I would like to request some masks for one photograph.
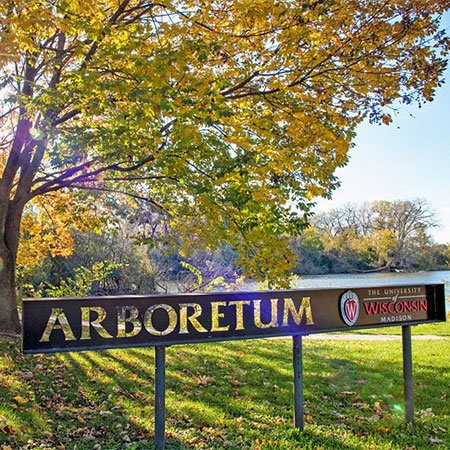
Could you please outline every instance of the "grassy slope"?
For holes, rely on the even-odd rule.
[[[302,434],[292,428],[292,398],[291,339],[260,340],[170,347],[167,352],[167,392],[169,448],[220,449],[406,449],[449,448],[450,438],[446,436],[450,423],[449,387],[450,383],[450,340],[413,342],[416,398],[416,426],[412,431],[404,425],[402,407],[401,342],[373,342],[309,341],[304,344],[306,431]],[[0,340],[0,447],[54,449],[151,449],[153,421],[153,348],[50,355],[24,356],[20,354],[17,342]]]

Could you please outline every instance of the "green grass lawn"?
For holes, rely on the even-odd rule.
[[[413,335],[429,335],[446,336],[450,336],[450,312],[447,316],[447,321],[438,323],[430,324],[423,324],[410,327]],[[400,335],[402,332],[400,326],[393,326],[391,327],[373,328],[365,330],[351,331],[351,333],[364,334],[372,334],[395,335]]]
[[[416,403],[416,424],[413,430],[404,425],[402,382],[401,342],[307,341],[304,346],[306,430],[301,433],[292,428],[292,396],[291,339],[267,339],[213,344],[174,346],[167,349],[167,432],[170,439],[167,448],[178,449],[412,449],[449,448],[450,402],[450,340],[413,342]],[[0,343],[0,449],[152,449],[153,420],[154,352],[153,348],[48,355],[22,356],[17,341],[2,339]]]

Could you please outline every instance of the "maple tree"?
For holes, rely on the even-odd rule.
[[[56,191],[125,192],[147,202],[163,215],[184,239],[179,245],[188,248],[197,242],[211,246],[222,240],[233,243],[252,274],[274,281],[282,278],[292,259],[285,233],[299,230],[315,196],[328,195],[336,183],[335,168],[345,164],[357,123],[364,119],[390,123],[390,108],[398,98],[404,102],[431,100],[442,79],[449,43],[439,21],[449,6],[449,0],[310,0],[289,2],[270,0],[175,1],[121,0],[3,0],[0,5],[1,121],[1,149],[4,165],[0,186],[0,254],[3,264],[0,276],[0,330],[18,330],[15,285],[15,267],[23,212],[29,201]]]

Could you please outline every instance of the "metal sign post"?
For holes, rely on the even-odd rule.
[[[304,429],[303,406],[303,371],[302,348],[302,336],[298,335],[293,336],[293,357],[294,379],[294,427],[299,428],[302,432]]]
[[[404,392],[405,406],[405,415],[407,423],[413,424],[414,420],[414,406],[413,387],[412,364],[412,355],[411,332],[411,327],[408,325],[402,327],[402,339],[403,361]]]
[[[165,346],[157,346],[155,349],[155,442],[157,450],[164,450],[165,440],[165,416],[166,418],[165,406]]]

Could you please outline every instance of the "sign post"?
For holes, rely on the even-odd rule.
[[[412,354],[411,331],[411,327],[408,325],[402,327],[402,339],[403,361],[404,392],[405,408],[405,415],[407,423],[412,425],[414,421],[414,406],[413,387],[412,364]]]
[[[304,429],[303,404],[303,370],[302,347],[302,336],[296,334],[293,338],[293,357],[294,379],[294,427],[299,428],[302,432]]]
[[[165,420],[166,416],[165,407],[165,390],[166,386],[165,377],[165,346],[156,346],[155,349],[155,442],[157,450],[164,450],[165,442]]]
[[[294,408],[294,426],[303,431],[303,385],[302,336],[309,334],[393,326],[402,326],[405,411],[407,423],[413,423],[414,413],[412,371],[411,325],[446,321],[444,284],[415,285],[366,287],[347,289],[311,289],[245,292],[220,292],[201,294],[46,299],[24,299],[23,304],[23,352],[31,354],[151,346],[155,346],[155,439],[157,450],[164,450],[165,432],[165,350],[169,345],[284,336],[293,336]]]

